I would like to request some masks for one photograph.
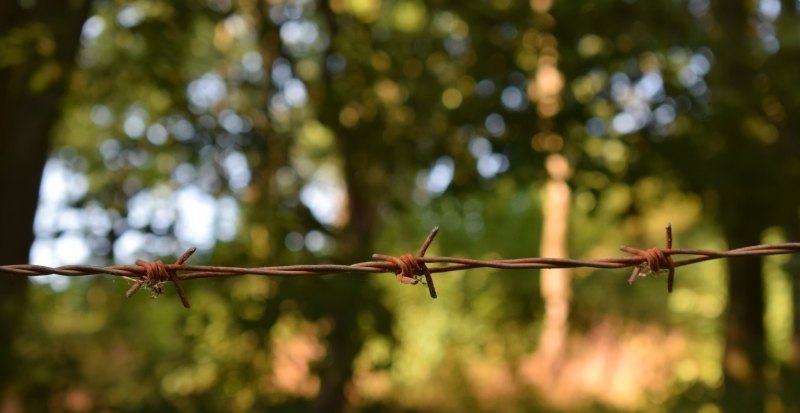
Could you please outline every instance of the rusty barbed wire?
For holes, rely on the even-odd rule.
[[[347,265],[330,264],[296,265],[256,267],[236,267],[193,265],[185,263],[197,249],[191,248],[185,252],[172,264],[165,264],[160,260],[151,261],[137,260],[135,265],[116,265],[101,267],[82,265],[70,265],[55,267],[25,264],[0,266],[0,274],[27,276],[57,275],[68,276],[108,275],[121,277],[134,282],[125,295],[129,298],[144,286],[158,295],[163,292],[163,283],[173,282],[184,307],[190,308],[190,303],[181,285],[181,281],[205,278],[250,275],[294,277],[299,276],[313,276],[336,273],[394,273],[400,283],[413,284],[423,283],[427,285],[431,298],[437,297],[432,274],[479,268],[490,268],[515,270],[532,269],[573,268],[581,267],[610,269],[634,267],[628,281],[630,285],[639,278],[666,270],[668,274],[667,292],[673,291],[675,268],[706,261],[731,257],[776,255],[800,253],[800,242],[755,245],[723,251],[699,249],[672,248],[672,229],[669,223],[666,227],[666,245],[664,249],[654,247],[644,250],[622,245],[620,250],[632,256],[589,260],[565,258],[543,258],[539,257],[487,260],[453,257],[426,257],[425,254],[438,232],[438,225],[430,232],[416,255],[410,253],[399,256],[373,254],[374,261],[363,262]],[[694,257],[678,260],[672,259],[677,255],[686,255]],[[429,268],[428,264],[440,265]]]

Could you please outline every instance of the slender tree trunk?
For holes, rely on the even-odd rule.
[[[381,190],[370,172],[375,170],[369,157],[371,145],[365,145],[364,138],[382,127],[379,123],[365,124],[353,129],[343,128],[339,121],[339,113],[344,105],[336,91],[334,80],[326,70],[323,75],[322,98],[318,111],[320,120],[334,132],[342,161],[344,178],[347,190],[347,223],[338,238],[337,247],[337,259],[347,262],[358,262],[371,255],[377,213],[377,196]],[[360,314],[366,311],[384,312],[377,296],[377,290],[369,281],[344,274],[330,287],[330,304],[333,327],[327,338],[328,346],[321,373],[321,387],[314,404],[313,412],[338,413],[347,409],[346,389],[352,378],[354,360],[361,350],[365,338],[357,322]],[[339,29],[337,17],[326,0],[320,1],[320,9],[327,24],[331,43],[328,55],[335,53]]]
[[[751,98],[760,94],[752,84],[759,73],[753,62],[761,52],[749,45],[754,45],[753,30],[754,9],[751,2],[737,1],[712,3],[711,10],[716,27],[709,31],[709,41],[715,56],[714,66],[708,79],[712,89],[719,92],[712,96],[713,102],[710,124],[719,125],[713,132],[724,136],[725,146],[713,159],[712,183],[703,183],[719,192],[721,207],[717,215],[730,248],[759,244],[762,229],[770,218],[760,218],[769,208],[769,198],[756,178],[769,176],[768,166],[752,166],[742,154],[755,157],[766,156],[766,151],[745,136],[740,120],[760,111],[758,100]],[[725,316],[725,349],[723,363],[725,389],[723,405],[725,411],[763,411],[766,393],[764,370],[766,362],[764,314],[765,307],[761,257],[742,257],[729,260],[728,307]],[[731,84],[742,84],[732,89]]]
[[[320,119],[333,130],[336,136],[347,190],[347,223],[338,237],[336,258],[342,262],[360,262],[371,255],[377,216],[377,198],[374,194],[380,193],[380,189],[375,187],[374,179],[368,171],[373,170],[369,154],[370,148],[365,148],[359,137],[369,136],[370,132],[359,129],[346,130],[338,123],[338,114],[342,106],[335,95],[332,81],[329,77],[326,81],[325,95],[320,112]],[[354,360],[361,350],[365,338],[357,322],[359,315],[368,309],[382,311],[376,289],[368,280],[350,275],[342,275],[331,288],[330,300],[331,315],[334,325],[327,339],[328,345],[321,375],[321,387],[314,406],[314,412],[325,413],[338,413],[347,409],[346,389],[352,378]]]
[[[79,44],[81,29],[89,11],[90,1],[39,0],[27,9],[20,8],[19,2],[7,0],[0,2],[0,38],[17,40],[10,42],[12,46],[1,52],[20,59],[0,68],[0,171],[0,226],[4,235],[0,238],[0,264],[15,264],[27,262],[33,238],[33,221],[38,201],[39,186],[48,151],[50,134],[60,112],[60,100],[64,93]],[[14,373],[13,339],[24,314],[28,281],[22,276],[0,276],[0,377],[0,403]],[[48,44],[52,41],[52,47],[40,46]]]
[[[727,411],[732,410],[753,412],[762,411],[764,407],[765,385],[764,368],[766,360],[764,314],[764,286],[762,274],[762,258],[754,256],[737,258],[729,260],[729,277],[728,282],[729,300],[725,321],[725,335],[726,343],[724,355],[725,405]],[[760,232],[746,228],[739,229],[738,224],[732,223],[726,226],[726,239],[731,248],[749,245],[757,245],[760,241]]]
[[[569,325],[568,321],[571,292],[571,274],[569,268],[543,270],[540,278],[542,297],[544,301],[545,313],[538,353],[541,357],[549,375],[546,379],[551,382],[556,379],[560,362],[564,354]],[[547,157],[546,166],[549,176],[544,192],[543,203],[543,229],[540,255],[544,257],[563,258],[568,257],[566,236],[569,215],[571,192],[566,180],[570,174],[570,167],[565,158],[557,153]]]
[[[321,413],[341,412],[347,408],[346,388],[352,378],[354,361],[363,346],[364,338],[357,321],[360,313],[366,308],[374,306],[377,299],[375,289],[366,279],[348,274],[340,277],[331,288],[331,317],[334,323],[333,328],[327,338],[328,345],[321,376],[321,387],[314,405],[314,411]],[[358,149],[353,148],[345,142],[342,146],[348,197],[348,207],[349,221],[339,238],[339,258],[347,262],[359,262],[370,255],[377,209],[371,197],[364,190],[364,176],[360,174],[354,158],[359,158]]]

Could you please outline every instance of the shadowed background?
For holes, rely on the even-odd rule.
[[[397,255],[415,251],[433,225],[442,228],[428,254],[486,258],[531,256],[597,258],[618,255],[617,245],[662,246],[664,224],[673,222],[676,247],[725,249],[764,242],[799,241],[800,124],[793,114],[800,110],[800,3],[789,0],[568,2],[532,1],[304,0],[4,0],[0,8],[0,264],[131,264],[138,258],[172,260],[191,245],[199,249],[189,263],[245,266],[366,261],[375,252]],[[595,411],[800,412],[800,321],[798,257],[739,258],[681,268],[670,296],[664,278],[648,277],[629,288],[626,270],[467,271],[436,276],[439,298],[431,301],[424,287],[399,285],[392,275],[339,275],[297,280],[253,277],[184,282],[194,308],[184,311],[171,286],[155,301],[141,294],[125,301],[126,280],[101,277],[0,277],[0,412],[179,411]]]

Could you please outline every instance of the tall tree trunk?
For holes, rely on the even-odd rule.
[[[764,406],[765,387],[764,368],[766,359],[764,313],[764,286],[762,274],[762,258],[757,256],[733,258],[729,262],[729,277],[728,281],[729,299],[725,322],[725,336],[724,369],[725,391],[724,410],[751,411],[762,411]],[[740,226],[735,223],[729,223],[724,230],[729,247],[733,248],[750,245],[757,245],[760,241],[760,233],[751,226]]]
[[[359,314],[367,308],[373,307],[377,298],[375,288],[364,278],[348,274],[340,277],[332,287],[330,304],[333,327],[327,338],[328,345],[321,376],[321,387],[314,406],[314,411],[320,413],[343,412],[347,407],[346,388],[353,376],[353,362],[363,346],[364,337],[358,324]],[[371,254],[377,208],[374,201],[365,190],[364,182],[366,177],[360,171],[357,159],[363,159],[351,136],[340,139],[348,197],[348,208],[349,220],[337,242],[340,259],[347,262],[362,261]]]
[[[569,306],[571,294],[571,274],[568,268],[543,270],[540,278],[542,297],[544,301],[545,313],[538,353],[542,357],[547,376],[545,379],[551,382],[556,379],[565,348],[568,331]],[[569,165],[565,157],[559,154],[548,155],[546,163],[549,178],[545,187],[543,199],[543,229],[540,255],[544,257],[563,258],[568,257],[566,234],[568,226],[571,192],[566,181],[571,173]]]
[[[769,193],[757,180],[770,176],[769,166],[755,165],[746,157],[766,157],[767,150],[746,137],[740,120],[760,111],[758,100],[751,97],[761,95],[754,84],[759,72],[754,62],[762,54],[752,36],[754,15],[752,2],[738,1],[712,3],[711,10],[716,25],[710,30],[710,43],[715,56],[714,67],[709,74],[710,89],[718,91],[712,97],[711,125],[718,125],[716,130],[709,131],[724,138],[725,145],[712,159],[712,180],[703,184],[718,191],[721,205],[717,215],[730,248],[759,244],[761,231],[770,218],[759,219],[769,208]],[[766,360],[764,314],[765,308],[761,257],[742,257],[729,260],[728,305],[725,317],[725,348],[723,366],[725,389],[723,404],[726,411],[763,411],[766,393],[764,371]]]
[[[373,172],[382,170],[371,161],[370,153],[376,149],[366,138],[383,127],[378,121],[351,129],[344,128],[339,121],[339,114],[344,104],[335,87],[335,81],[327,71],[323,72],[322,99],[318,109],[319,119],[334,132],[342,162],[344,178],[347,190],[347,212],[348,220],[339,237],[337,244],[337,259],[347,262],[358,262],[371,255],[377,212],[377,196],[381,190]],[[329,296],[333,327],[327,338],[328,346],[321,373],[321,387],[314,404],[313,412],[336,413],[346,410],[347,406],[346,388],[353,376],[353,362],[363,346],[365,338],[357,321],[360,314],[365,312],[380,313],[386,312],[377,296],[377,290],[368,280],[350,275],[344,275],[333,284]],[[320,8],[328,28],[331,44],[326,56],[336,53],[339,26],[336,15],[327,0],[321,0]]]
[[[60,100],[65,91],[78,48],[82,26],[89,12],[90,1],[39,0],[24,10],[17,1],[3,0],[0,4],[0,37],[12,45],[1,52],[7,55],[9,65],[0,67],[0,174],[0,227],[4,233],[0,240],[0,264],[15,264],[27,262],[33,238],[33,222],[38,200],[39,186],[48,151],[50,134],[60,112]],[[0,276],[0,326],[0,397],[1,401],[14,374],[13,339],[24,314],[28,281],[22,276]]]

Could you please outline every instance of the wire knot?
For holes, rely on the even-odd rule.
[[[663,250],[655,247],[649,249],[644,252],[643,258],[645,258],[647,267],[653,272],[658,272],[662,269],[667,269],[672,268],[672,260],[670,256]]]
[[[414,255],[410,254],[405,254],[401,256],[394,262],[397,267],[396,272],[398,280],[404,283],[416,284],[419,281],[418,276],[424,276],[425,272],[422,267],[424,264],[420,263]]]
[[[171,277],[162,261],[158,260],[150,262],[139,260],[137,264],[145,269],[145,274],[143,279],[146,284],[150,284],[161,283],[170,280]]]
[[[661,249],[655,247],[645,250],[624,246],[620,248],[622,251],[637,255],[644,260],[638,265],[634,266],[632,273],[628,280],[629,284],[633,284],[639,276],[645,276],[651,273],[655,274],[664,269],[668,270],[668,292],[672,292],[674,281],[675,270],[673,261],[669,252],[672,248],[672,233],[671,224],[666,225],[666,249]]]
[[[397,257],[377,254],[373,256],[392,264],[398,281],[405,284],[416,284],[421,281],[428,286],[429,292],[432,298],[438,297],[433,282],[432,276],[428,267],[415,256],[409,253]]]
[[[196,250],[196,248],[190,248],[179,257],[171,268],[167,267],[161,260],[150,261],[140,260],[136,260],[136,265],[142,267],[145,273],[138,279],[125,294],[129,298],[139,290],[143,286],[152,290],[155,296],[163,293],[162,283],[172,281],[175,286],[182,303],[185,308],[190,308],[190,304],[185,292],[180,284],[175,266],[181,266]]]
[[[417,256],[409,253],[401,255],[400,257],[378,254],[373,254],[373,258],[382,260],[391,264],[396,275],[397,280],[405,284],[416,284],[422,281],[428,287],[431,298],[437,298],[437,294],[435,288],[431,272],[426,265],[421,259],[424,255],[439,230],[437,225],[430,233],[422,245]]]
[[[394,267],[394,270],[397,280],[405,284],[416,284],[421,280],[421,276],[425,276],[429,272],[425,264],[420,262],[417,257],[409,253],[408,254],[404,254],[399,257],[389,256],[380,256],[380,258],[387,262],[391,263]]]

